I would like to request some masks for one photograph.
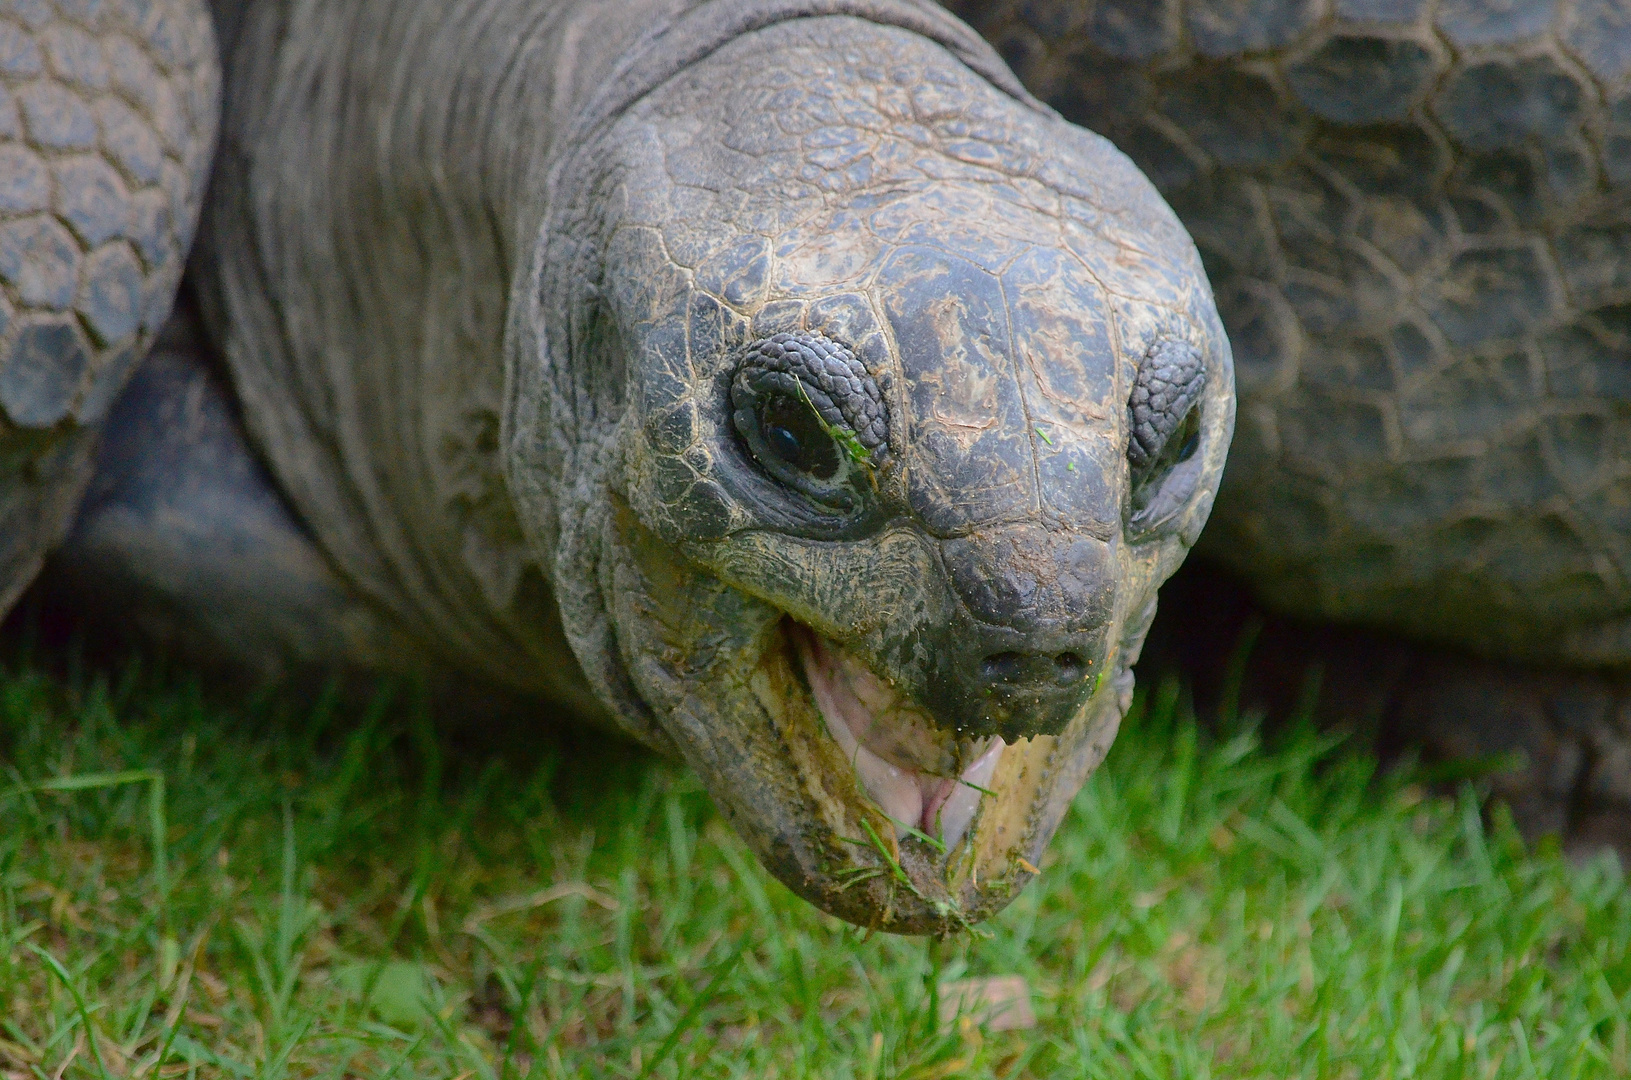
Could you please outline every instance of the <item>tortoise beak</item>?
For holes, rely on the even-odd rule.
[[[995,736],[1010,742],[1039,735],[1057,735],[1074,719],[1097,687],[1104,669],[1115,598],[1115,545],[1084,535],[1054,532],[1033,523],[941,542],[942,558],[961,604],[959,614],[937,634],[924,699],[937,718],[960,734],[973,738]]]

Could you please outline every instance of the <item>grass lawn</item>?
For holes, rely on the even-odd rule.
[[[1143,700],[1056,839],[1046,875],[976,937],[936,942],[861,934],[798,901],[759,868],[684,771],[589,737],[449,734],[405,690],[363,709],[272,699],[211,707],[181,681],[128,674],[120,685],[52,678],[23,663],[0,676],[0,1077],[817,1077],[1607,1077],[1631,1072],[1631,908],[1620,871],[1607,860],[1572,868],[1552,846],[1526,852],[1498,811],[1487,829],[1474,799],[1434,799],[1403,779],[1378,779],[1373,759],[1303,728],[1262,741],[1240,723],[1202,731],[1169,686]],[[1038,1024],[1005,1032],[936,1017],[942,980],[1016,974],[1028,981]]]

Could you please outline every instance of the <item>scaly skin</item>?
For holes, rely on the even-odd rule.
[[[883,0],[784,0],[629,8],[333,1],[286,21],[277,3],[254,9],[237,43],[204,253],[203,299],[255,437],[281,487],[341,573],[381,609],[461,666],[557,699],[580,670],[625,731],[686,760],[763,861],[794,890],[850,921],[898,931],[945,931],[1000,909],[1029,877],[1066,806],[1113,738],[1157,591],[1205,522],[1233,420],[1229,351],[1191,244],[1151,187],[1106,143],[1035,105],[976,37],[931,5]],[[824,723],[788,638],[792,619],[844,649],[949,730],[1009,735],[984,807],[947,855],[903,833],[883,814]],[[862,366],[887,415],[885,444],[859,472],[849,510],[823,509],[769,474],[738,436],[730,388],[754,346],[782,332],[837,343]],[[1128,465],[1128,402],[1139,384],[1149,460]],[[1176,432],[1194,402],[1195,456],[1160,459],[1160,443]]]
[[[461,668],[582,710],[591,695],[624,731],[690,761],[753,847],[790,886],[846,919],[891,929],[944,930],[1005,904],[1114,732],[1157,589],[1205,521],[1232,420],[1230,363],[1187,239],[1119,156],[1047,115],[968,34],[915,2],[787,0],[641,4],[266,0],[217,12],[234,57],[228,127],[200,286],[254,439],[304,527],[277,532],[340,607],[366,605]],[[1486,661],[1422,661],[1394,705],[1432,743],[1461,754],[1524,747],[1532,763],[1506,792],[1537,824],[1624,837],[1630,814],[1624,677],[1567,670],[1631,664],[1630,202],[1631,24],[1612,0],[1496,4],[1490,0],[1002,0],[955,5],[1064,117],[1109,134],[1171,199],[1198,242],[1242,362],[1242,434],[1207,547],[1284,610],[1385,628],[1483,653]],[[90,431],[169,304],[209,151],[213,61],[199,8],[10,0],[0,23],[0,280],[0,607],[32,573],[82,491]],[[817,710],[788,619],[844,649],[878,701],[898,697],[960,735],[1008,735],[989,802],[948,859],[894,832]],[[748,437],[769,368],[740,366],[784,332],[857,379],[808,385],[829,423],[858,419],[855,502],[822,509]],[[1192,402],[1201,420],[1193,465],[1172,457]],[[846,842],[871,829],[912,884],[867,850]],[[1093,679],[1040,682],[1048,662]],[[130,40],[106,86],[95,67]],[[277,598],[275,574],[246,592]]]
[[[952,5],[993,41],[1028,86],[1072,120],[1111,136],[1161,188],[1200,246],[1239,364],[1241,423],[1218,508],[1201,549],[1249,579],[1272,606],[1306,617],[1361,623],[1507,660],[1620,669],[1631,663],[1631,138],[1631,17],[1617,0],[1441,0],[1217,0],[1000,0]]]
[[[201,204],[217,123],[219,72],[208,10],[200,0],[106,3],[83,0],[5,0],[0,3],[0,613],[35,575],[46,552],[61,540],[91,474],[94,430],[169,313]]]

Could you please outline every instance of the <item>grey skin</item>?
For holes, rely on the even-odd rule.
[[[998,911],[1031,876],[1072,797],[1113,740],[1160,584],[1180,563],[1208,516],[1234,419],[1230,351],[1194,246],[1154,189],[1119,151],[1031,98],[981,39],[935,5],[904,0],[720,0],[701,4],[408,0],[262,1],[224,20],[226,84],[210,195],[191,265],[205,333],[191,339],[186,309],[108,431],[98,485],[62,561],[91,594],[117,590],[138,616],[251,657],[271,651],[363,665],[413,659],[400,637],[456,668],[604,721],[691,766],[758,857],[791,888],[837,916],[887,930],[942,933]],[[269,501],[237,433],[235,412],[278,497]],[[225,368],[230,399],[208,371]]]

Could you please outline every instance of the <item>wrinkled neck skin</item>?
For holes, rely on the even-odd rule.
[[[686,6],[682,0],[333,0],[260,0],[220,7],[234,14],[219,153],[194,265],[207,324],[228,365],[248,429],[286,496],[336,569],[379,609],[459,668],[558,704],[575,717],[610,720],[600,696],[573,664],[550,591],[548,554],[528,544],[506,488],[500,448],[504,394],[503,341],[511,288],[526,275],[564,137],[642,36]]]
[[[1192,245],[1158,195],[1117,151],[1031,102],[973,36],[913,5],[874,4],[870,14],[777,20],[712,42],[650,91],[583,124],[577,151],[557,162],[530,272],[513,293],[506,344],[505,477],[534,550],[546,555],[566,634],[587,676],[630,733],[685,759],[764,863],[797,894],[855,924],[902,932],[949,932],[999,911],[1032,875],[1077,789],[1105,755],[1132,694],[1131,670],[1164,582],[1205,524],[1233,424],[1230,352]],[[747,440],[738,397],[746,357],[780,333],[845,348],[887,409],[888,433],[844,512],[816,506],[770,474]],[[1207,370],[1192,450],[1134,504],[1127,456],[1129,397],[1147,358],[1178,346]]]

